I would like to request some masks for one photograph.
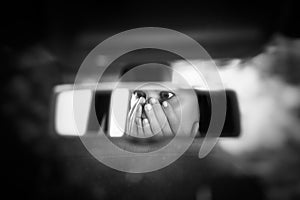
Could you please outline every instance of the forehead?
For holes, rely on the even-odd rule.
[[[142,84],[135,87],[135,90],[150,91],[156,91],[156,92],[168,90],[172,90],[176,89],[174,87],[170,87],[170,85],[168,85],[160,83],[144,83],[146,84]]]
[[[132,90],[174,90],[174,91],[178,89],[194,89],[193,87],[182,84],[176,84],[169,82],[117,82],[113,83],[105,83],[97,84],[97,90],[113,90],[117,88],[122,88]],[[92,87],[96,87],[93,85],[89,86]],[[88,87],[88,86],[89,85],[85,86]]]
[[[123,83],[125,82],[120,82],[115,85],[115,88],[125,88],[132,92],[139,90],[144,92],[148,94],[151,92],[153,92],[152,94],[156,93],[157,94],[162,91],[169,91],[174,93],[178,97],[182,96],[183,99],[190,98],[195,95],[194,94],[195,90],[191,87],[183,87],[186,85],[178,85],[173,83],[167,82],[129,82]]]

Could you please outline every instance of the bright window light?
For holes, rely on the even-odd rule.
[[[85,134],[86,132],[91,103],[92,97],[92,92],[89,90],[76,90],[76,97],[80,102],[80,107],[76,108],[76,112],[78,115],[77,126],[75,123],[73,107],[73,97],[74,91],[67,91],[59,93],[57,97],[55,112],[55,129],[58,134],[63,135],[68,135],[73,136],[77,135],[81,136]]]

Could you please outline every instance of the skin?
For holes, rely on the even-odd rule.
[[[177,134],[184,136],[193,136],[198,133],[199,112],[199,108],[197,98],[194,94],[192,90],[176,90],[176,95],[168,99],[162,100],[160,96],[160,91],[166,91],[166,89],[164,88],[153,90],[146,88],[141,88],[146,95],[146,99],[143,97],[139,98],[132,107],[131,112],[128,117],[128,123],[127,134],[133,137],[140,138],[152,138],[171,137]]]

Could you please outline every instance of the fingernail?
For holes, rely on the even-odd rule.
[[[150,111],[152,108],[151,104],[146,104],[145,106],[146,110]]]
[[[155,104],[157,102],[155,98],[151,98],[150,101],[151,104]]]
[[[144,104],[146,100],[144,99],[146,98],[142,97],[140,99],[140,103],[143,104]]]
[[[148,124],[148,122],[149,124],[148,119],[144,119],[143,122],[144,124]]]
[[[168,104],[165,100],[162,104],[165,109],[168,105]]]

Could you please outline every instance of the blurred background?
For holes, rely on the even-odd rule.
[[[2,5],[1,18],[1,44],[0,49],[3,60],[0,68],[1,84],[1,104],[2,162],[1,179],[4,186],[2,195],[8,195],[9,199],[19,198],[30,199],[131,199],[139,198],[152,199],[300,199],[300,123],[300,51],[299,8],[295,1],[230,1],[164,2],[158,1],[136,2],[98,1],[66,2],[49,0],[14,2]],[[146,26],[163,27],[176,30],[188,35],[200,43],[215,60],[226,87],[235,90],[239,98],[242,122],[242,132],[239,138],[223,138],[210,157],[200,160],[194,155],[184,156],[167,168],[147,174],[129,174],[116,171],[101,164],[86,151],[78,138],[69,138],[59,137],[50,131],[53,87],[59,84],[72,84],[82,61],[95,46],[110,36],[126,30]],[[137,63],[149,62],[149,54],[152,60],[170,63],[175,66],[184,65],[167,53],[136,52],[128,62],[119,62],[109,74],[116,74]],[[105,63],[105,57],[100,57],[98,63]]]

